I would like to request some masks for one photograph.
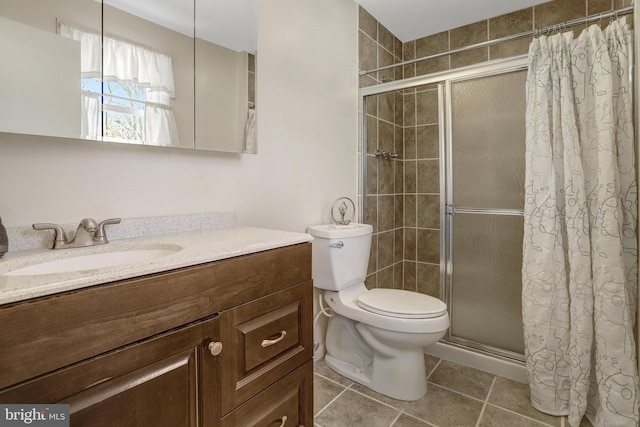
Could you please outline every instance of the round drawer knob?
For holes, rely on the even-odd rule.
[[[211,342],[208,344],[208,348],[212,355],[215,356],[219,355],[221,353],[223,346],[221,342]]]

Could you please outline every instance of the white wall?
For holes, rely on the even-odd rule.
[[[310,225],[328,221],[331,202],[341,196],[356,197],[357,178],[357,6],[352,0],[326,0],[313,2],[294,0],[259,0],[257,103],[258,107],[258,156],[188,151],[4,134],[0,134],[0,216],[6,226],[24,226],[36,222],[69,223],[90,216],[95,218],[152,216],[217,211],[236,211],[239,224],[303,231]]]

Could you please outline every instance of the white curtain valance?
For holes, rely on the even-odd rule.
[[[156,52],[144,47],[108,36],[102,37],[98,34],[69,25],[58,21],[58,32],[62,36],[81,42],[81,72],[83,78],[98,78],[102,77],[104,81],[110,81],[122,84],[129,84],[136,83],[142,87],[168,93],[171,97],[175,97],[175,90],[172,60],[170,56]]]
[[[101,38],[100,34],[77,28],[58,21],[58,34],[64,37],[72,39],[80,42],[81,50],[81,76],[84,78],[101,78]]]

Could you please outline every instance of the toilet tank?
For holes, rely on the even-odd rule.
[[[372,225],[354,223],[345,226],[331,225],[322,225],[309,227],[307,232],[314,237],[312,244],[312,274],[315,288],[338,291],[355,284],[364,282],[368,268],[371,243]]]

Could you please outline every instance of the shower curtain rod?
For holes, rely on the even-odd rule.
[[[625,15],[633,12],[635,6],[628,6],[623,8],[602,13],[583,18],[580,18],[553,25],[496,39],[475,44],[411,60],[405,61],[399,63],[362,71],[358,72],[360,76],[375,72],[411,64],[422,61],[465,51],[494,45],[527,37],[537,36],[552,31],[563,30],[567,28],[582,24],[587,24],[604,19],[616,17],[620,15]]]

